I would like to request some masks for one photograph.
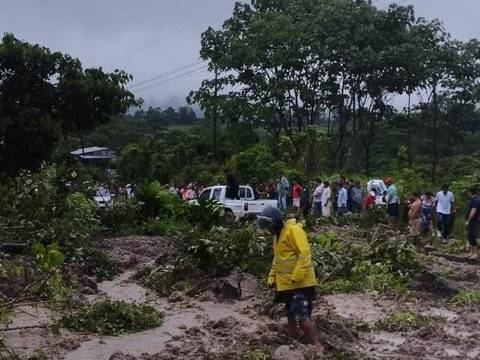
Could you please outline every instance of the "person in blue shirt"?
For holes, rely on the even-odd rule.
[[[394,219],[398,218],[399,212],[399,198],[397,192],[396,186],[392,177],[387,177],[384,182],[387,187],[387,194],[386,198],[387,204],[387,209],[388,215],[389,217]]]

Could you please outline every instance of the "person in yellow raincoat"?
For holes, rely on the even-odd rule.
[[[257,226],[260,230],[269,232],[275,236],[273,247],[274,257],[271,270],[268,279],[268,286],[276,291],[276,301],[284,303],[288,320],[287,325],[287,332],[290,337],[296,337],[298,324],[310,341],[319,351],[323,351],[317,332],[315,324],[311,317],[317,282],[311,259],[311,253],[307,235],[300,224],[294,219],[284,222],[281,211],[274,207],[266,207],[257,218]]]

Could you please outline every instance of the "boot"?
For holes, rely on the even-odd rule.
[[[471,249],[471,254],[469,258],[473,260],[478,259],[479,255],[478,254],[478,246],[472,246]]]

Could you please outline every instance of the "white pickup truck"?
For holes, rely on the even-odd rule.
[[[229,212],[238,219],[248,215],[259,215],[265,207],[270,206],[277,207],[278,203],[277,200],[260,199],[256,200],[253,189],[249,186],[245,186],[243,185],[239,187],[239,200],[225,198],[227,186],[223,185],[218,185],[205,188],[199,196],[198,199],[205,199],[214,200],[224,206],[227,213]]]

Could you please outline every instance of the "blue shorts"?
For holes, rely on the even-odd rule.
[[[311,297],[310,297],[303,293],[297,293],[292,295],[292,296],[286,303],[286,308],[287,319],[290,321],[296,321],[300,322],[308,320],[311,320],[313,306]]]

